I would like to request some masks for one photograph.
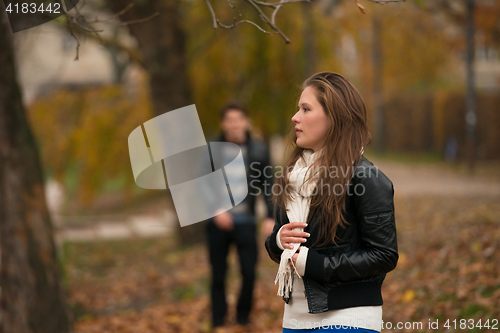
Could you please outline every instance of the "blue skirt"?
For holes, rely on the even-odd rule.
[[[364,333],[378,333],[378,331],[373,330],[369,329],[361,328],[346,326],[341,326],[329,325],[331,326],[326,326],[317,328],[307,329],[293,329],[283,328],[283,333],[312,333],[316,332],[320,333],[335,332],[341,332]]]

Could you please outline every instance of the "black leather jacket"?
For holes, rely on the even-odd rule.
[[[337,228],[337,246],[333,242],[323,247],[310,246],[315,242],[318,235],[318,224],[321,218],[320,210],[315,211],[311,221],[305,229],[311,235],[303,245],[309,248],[303,280],[309,313],[321,313],[329,310],[360,306],[368,306],[383,305],[381,287],[387,273],[395,268],[399,257],[398,253],[393,196],[394,190],[391,180],[381,171],[362,155],[354,176],[348,188],[344,215],[349,224],[344,228]],[[281,226],[289,222],[287,214],[276,205],[275,209],[276,219],[273,231],[264,242],[271,259],[279,264],[282,251],[277,245],[276,236]],[[284,298],[287,303],[290,299]]]

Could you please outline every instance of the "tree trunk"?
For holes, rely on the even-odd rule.
[[[139,48],[143,57],[146,69],[150,76],[150,85],[151,95],[156,114],[159,115],[193,103],[187,69],[185,51],[185,35],[181,25],[182,17],[179,8],[180,0],[147,0],[143,1],[135,0],[133,7],[120,17],[123,22],[145,18],[158,11],[158,16],[146,21],[129,25],[130,33],[137,39]],[[198,242],[204,239],[203,222],[181,228],[179,223],[178,233],[182,244],[188,244]],[[108,0],[112,11],[118,13],[127,4],[120,0]],[[171,196],[167,194],[166,198],[171,202],[169,206],[173,207]]]
[[[375,147],[377,152],[381,153],[385,152],[386,147],[385,138],[385,118],[384,111],[383,88],[383,65],[382,42],[382,23],[379,17],[375,14],[372,19],[373,36],[372,41],[373,86],[373,113],[375,129]]]
[[[180,0],[133,0],[134,6],[119,18],[123,21],[142,19],[158,11],[159,15],[147,21],[128,25],[131,34],[137,39],[139,48],[142,54],[146,68],[150,76],[150,85],[152,98],[157,115],[188,105],[193,104],[186,68],[185,45],[185,36],[181,27],[179,6]],[[123,9],[128,3],[120,0],[108,0],[112,11],[117,12]]]
[[[467,15],[466,20],[466,61],[467,83],[467,107],[465,123],[466,121],[466,138],[467,152],[468,168],[469,174],[473,174],[475,170],[476,150],[476,102],[475,89],[474,74],[475,42],[474,44],[475,26],[474,17],[475,5],[474,0],[466,0]]]
[[[313,4],[309,2],[302,2],[303,12],[303,24],[304,22],[303,32],[304,72],[304,77],[307,78],[315,73],[316,63],[315,37],[314,30],[314,19],[312,9]]]
[[[69,321],[65,303],[65,296],[60,277],[60,269],[53,237],[53,231],[45,200],[42,169],[35,141],[27,120],[16,76],[10,27],[5,10],[4,3],[0,1],[0,232],[1,254],[1,331],[7,333],[43,332],[52,333],[69,331]]]

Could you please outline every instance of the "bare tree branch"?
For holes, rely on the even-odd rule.
[[[87,36],[102,43],[107,46],[111,46],[124,52],[128,55],[129,59],[141,66],[141,67],[146,68],[146,65],[142,56],[141,52],[137,49],[125,46],[120,41],[115,38],[109,38],[100,36],[100,39],[92,34],[90,34]]]
[[[205,0],[206,3],[208,7],[211,14],[214,29],[216,29],[218,24],[218,19],[216,17],[215,11],[213,9],[209,0]]]
[[[71,34],[76,41],[77,42],[76,51],[76,55],[74,60],[78,60],[79,58],[79,50],[80,44],[79,40],[73,31],[71,23],[69,23],[71,19],[69,14],[68,13],[67,8],[65,2],[65,0],[61,0],[63,11],[68,21],[68,26]]]
[[[65,0],[61,0],[62,8],[67,21],[68,28],[71,34],[77,43],[75,60],[79,60],[79,53],[80,43],[74,28],[77,28],[85,34],[89,34],[91,36],[95,35],[95,38],[99,40],[102,44],[106,44],[106,42],[99,33],[104,31],[93,27],[92,24],[99,23],[106,23],[118,25],[128,25],[147,21],[160,14],[156,12],[148,17],[124,22],[117,22],[113,20],[122,15],[132,8],[135,5],[132,3],[128,4],[125,8],[101,21],[97,16],[95,20],[87,20],[86,16],[82,14],[77,6],[74,7],[75,14],[68,12],[66,7]],[[130,57],[140,63],[142,62],[136,53],[129,50],[126,50]],[[112,45],[124,50],[127,48],[117,45]],[[86,1],[83,0],[81,7],[85,6]]]
[[[129,3],[125,8],[120,11],[109,17],[108,18],[107,20],[110,21],[113,19],[118,17],[124,14],[133,7],[134,7],[134,3]]]
[[[149,20],[159,15],[160,13],[158,12],[156,12],[151,15],[147,17],[140,19],[133,20],[117,23],[119,25],[127,25],[144,22]]]
[[[305,1],[310,2],[310,0],[287,0],[274,3],[271,3],[262,1],[254,0],[255,3],[259,5],[272,7],[275,8],[279,6],[280,7],[284,4],[298,2],[303,2]]]
[[[241,20],[237,22],[235,22],[229,26],[230,25],[225,25],[219,22],[219,25],[222,27],[229,29],[234,28],[237,24],[244,23],[249,23],[257,27],[260,31],[266,33],[271,34],[274,32],[270,32],[263,29],[254,22],[249,20]],[[274,33],[276,33],[275,31]]]
[[[270,32],[266,31],[253,21],[246,20],[234,21],[232,25],[225,25],[220,22],[209,0],[204,0],[210,12],[214,29],[215,29],[219,26],[229,29],[233,28],[238,24],[244,22],[251,23],[264,33],[277,33],[283,38],[286,44],[290,43],[289,38],[276,26],[275,21],[277,13],[284,5],[299,2],[308,2],[310,3],[314,0],[282,0],[278,2],[269,2],[258,0],[245,0],[259,15],[262,21],[271,27],[274,32]],[[405,2],[405,0],[366,0],[368,1],[383,5],[387,3],[401,2]],[[261,7],[270,7],[274,9],[270,18],[264,13]],[[355,0],[358,7],[362,13],[365,13],[365,8],[358,2],[361,0]],[[235,9],[235,7],[231,4],[235,3],[231,0],[227,0],[230,8]]]
[[[231,29],[235,27],[237,25],[241,23],[249,23],[253,25],[258,28],[261,32],[267,33],[269,34],[276,33],[278,32],[270,32],[265,30],[259,26],[259,25],[252,21],[248,20],[244,20],[236,21],[236,18],[234,18],[233,24],[229,25],[224,24],[220,22],[217,17],[209,0],[205,0],[211,14],[211,15],[213,22],[214,29],[215,29],[219,26],[220,26],[227,29]],[[230,0],[228,0],[228,4],[232,9],[236,8],[232,5]],[[307,0],[298,0],[301,1],[309,1]],[[241,13],[239,13],[239,16],[241,16]]]
[[[285,41],[286,45],[290,43],[290,41],[286,35],[278,29],[274,23],[274,20],[269,20],[269,18],[265,15],[260,7],[252,0],[244,0],[247,2],[259,13],[259,15],[263,21],[267,23],[272,29],[278,32]],[[273,17],[274,19],[275,14],[281,7],[280,5],[280,7],[276,7],[273,13]]]
[[[368,1],[383,5],[387,3],[401,2],[405,2],[405,0],[368,0]]]

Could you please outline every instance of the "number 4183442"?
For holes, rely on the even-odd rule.
[[[37,3],[20,3],[22,4],[17,3],[13,5],[10,2],[5,10],[9,13],[15,12],[13,13],[40,13],[47,12],[51,13],[60,14],[60,3],[48,3],[46,4],[42,3],[37,7]]]
[[[498,324],[498,319],[488,319],[483,323],[481,319],[477,320],[471,319],[462,319],[458,320],[456,319],[452,320],[448,319],[443,326],[448,329],[472,329],[476,328],[499,329]]]

